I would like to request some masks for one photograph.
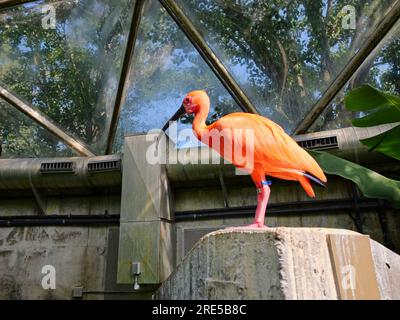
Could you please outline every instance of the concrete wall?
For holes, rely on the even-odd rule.
[[[14,227],[12,228],[0,228],[0,299],[73,299],[72,292],[75,287],[83,287],[83,299],[149,299],[155,287],[142,286],[136,293],[131,285],[116,285],[117,269],[118,235],[119,227]],[[47,274],[42,274],[42,268],[47,265],[54,266],[56,273],[56,289],[45,290],[42,286],[42,279]]]
[[[142,286],[139,292],[134,293],[131,285],[117,285],[117,270],[119,227],[103,226],[105,227],[24,227],[0,228],[0,299],[72,299],[72,288],[79,286],[83,287],[83,299],[150,298],[157,286]],[[120,193],[109,193],[104,190],[96,190],[88,193],[64,195],[48,195],[45,200],[47,214],[87,214],[91,215],[120,214]],[[173,194],[176,211],[193,210],[224,207],[223,196],[218,181],[200,181],[173,184]],[[302,227],[326,227],[356,230],[355,224],[348,211],[333,211],[308,214],[284,215],[267,215],[266,223],[271,226]],[[177,241],[176,246],[177,260],[179,264],[185,253],[184,232],[192,230],[197,231],[197,239],[203,234],[230,225],[239,225],[249,223],[253,217],[246,218],[222,218],[180,222],[176,224]],[[14,194],[10,197],[0,196],[0,216],[39,215],[38,206],[32,196]],[[255,205],[256,197],[254,186],[247,180],[235,179],[226,181],[229,207]],[[300,187],[296,184],[284,182],[275,182],[272,186],[271,203],[281,203],[291,201],[309,200]],[[351,196],[351,185],[344,180],[330,177],[328,188],[324,190],[317,189],[317,199],[335,199],[340,197],[347,198]],[[361,211],[363,231],[379,242],[384,243],[382,229],[376,211]],[[400,244],[400,226],[399,211],[387,210],[386,215],[390,239],[395,245],[395,251],[399,252]],[[55,265],[57,290],[44,290],[41,285],[42,276],[41,269],[46,264]]]
[[[120,194],[97,194],[82,195],[60,196],[49,196],[45,197],[45,209],[47,214],[74,215],[92,215],[97,214],[101,215],[106,213],[111,214],[119,214],[120,210]],[[0,216],[36,215],[40,213],[36,200],[31,196],[27,195],[28,196],[17,196],[4,198],[0,197]]]
[[[108,228],[50,227],[16,227],[12,228],[0,228],[0,299],[58,299],[71,297],[73,287],[84,286],[85,290],[100,291],[104,289],[104,276],[106,268],[107,238]],[[56,271],[56,290],[43,290],[41,283],[43,277],[42,268],[46,265],[53,265]]]
[[[131,285],[117,285],[117,267],[119,232],[119,226],[90,226],[76,226],[70,227],[56,226],[0,227],[0,299],[72,299],[72,292],[74,287],[83,287],[82,299],[149,299],[155,288],[143,286],[136,293]],[[104,190],[98,190],[97,194],[93,192],[82,195],[45,196],[46,213],[53,215],[103,215],[107,213],[111,215],[120,213],[120,194],[116,193],[109,194]],[[35,215],[40,214],[35,198],[27,196],[19,197],[0,198],[0,217],[8,216]],[[44,276],[41,269],[47,265],[53,265],[56,271],[56,290],[44,290],[41,283]]]

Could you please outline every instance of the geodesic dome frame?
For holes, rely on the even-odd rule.
[[[265,115],[280,123],[293,134],[306,133],[332,104],[351,81],[355,79],[365,65],[369,68],[374,56],[389,42],[397,42],[398,23],[400,16],[400,1],[351,1],[350,5],[340,1],[278,1],[270,2],[245,0],[241,1],[209,0],[195,1],[153,0],[126,0],[113,7],[106,1],[41,1],[1,0],[0,5],[0,18],[3,14],[1,38],[11,28],[20,27],[13,23],[12,17],[30,19],[30,13],[37,7],[64,5],[78,8],[76,12],[65,10],[66,15],[61,17],[65,33],[72,33],[84,27],[83,18],[78,16],[87,8],[100,11],[109,5],[109,11],[99,16],[87,15],[102,21],[100,31],[112,38],[116,25],[120,23],[123,30],[119,46],[111,42],[104,45],[115,45],[118,54],[114,90],[106,80],[102,85],[102,91],[113,91],[109,99],[95,98],[95,105],[106,104],[105,108],[87,112],[101,114],[99,122],[105,125],[92,125],[95,132],[104,131],[94,139],[82,139],[88,128],[81,129],[78,124],[72,129],[68,122],[75,123],[77,118],[67,116],[70,106],[60,103],[59,110],[65,114],[62,125],[54,120],[56,112],[49,112],[45,99],[38,102],[34,86],[29,87],[25,96],[22,82],[18,93],[12,80],[5,84],[0,71],[0,99],[14,109],[7,114],[11,119],[16,111],[23,113],[39,127],[80,155],[109,154],[116,150],[115,143],[122,117],[126,123],[132,120],[132,114],[124,115],[123,111],[129,97],[138,106],[149,91],[163,91],[162,96],[155,95],[150,98],[162,109],[170,88],[158,88],[168,82],[168,75],[176,65],[169,67],[174,59],[181,59],[180,68],[184,69],[183,76],[172,81],[183,83],[193,71],[187,64],[203,63],[196,77],[200,78],[207,74],[206,78],[194,83],[206,86],[211,82],[210,91],[227,90],[218,97],[221,108],[215,111],[214,118],[236,109]],[[14,39],[10,35],[8,46],[28,55],[32,50],[32,70],[36,68],[44,46],[49,45],[48,52],[52,50],[50,45],[54,39],[29,45],[29,36],[17,34]],[[166,61],[162,67],[154,71],[151,80],[157,84],[136,96],[130,97],[130,88],[146,77],[146,69],[151,69],[158,58]],[[137,130],[120,130],[120,135],[129,132],[147,131],[151,126],[162,127],[153,120],[158,114],[157,108],[152,114],[143,113],[148,122]],[[0,62],[6,62],[8,80],[13,71],[12,54],[5,52],[5,44],[0,49]],[[357,20],[356,29],[343,30],[343,23],[354,8]],[[163,124],[178,107],[179,94],[175,93],[176,98],[160,120]],[[107,56],[108,49],[93,48],[87,43],[82,47]],[[184,36],[188,44],[181,48],[176,49],[177,38]],[[308,57],[312,49],[329,51],[325,59],[321,53]],[[335,42],[330,40],[329,31],[339,35],[334,39],[345,39]],[[107,58],[97,60],[99,69],[108,62]],[[84,101],[77,107],[84,108],[93,103]],[[67,22],[69,12],[73,17],[75,24]],[[314,79],[307,79],[307,74],[319,73]],[[146,51],[150,47],[152,59],[147,59]],[[173,40],[168,38],[172,31],[178,34]],[[345,46],[351,37],[351,42],[344,50],[335,47]],[[164,28],[164,19],[169,19],[168,28]],[[97,66],[93,66],[88,75],[95,73]],[[159,41],[158,37],[168,39],[171,43]],[[55,93],[51,103],[57,104],[57,97]],[[139,108],[133,108],[132,113],[140,113]],[[327,30],[317,30],[323,24]],[[62,86],[53,92],[63,92]],[[141,46],[147,47],[144,52],[140,52]],[[194,52],[200,57],[193,60]],[[184,49],[192,45],[193,51]],[[342,30],[336,30],[341,22]],[[75,66],[79,77],[79,66]],[[320,37],[317,32],[326,33]],[[79,60],[73,60],[69,67]],[[78,89],[85,91],[85,85]],[[267,27],[279,26],[272,30]],[[123,23],[119,17],[125,16]],[[272,25],[264,25],[270,20]],[[139,68],[139,76],[134,80]],[[50,27],[46,35],[52,32]],[[349,37],[341,35],[347,32]],[[173,23],[178,31],[172,28]]]

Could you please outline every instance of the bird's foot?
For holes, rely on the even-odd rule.
[[[260,223],[252,223],[252,224],[244,226],[230,227],[225,228],[225,230],[232,231],[239,231],[244,229],[247,230],[258,230],[269,229],[269,227],[264,224]]]

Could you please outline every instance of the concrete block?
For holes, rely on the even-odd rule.
[[[123,162],[124,173],[122,180],[121,209],[121,222],[138,221],[147,221],[158,220],[162,218],[170,220],[172,219],[171,215],[172,211],[169,196],[169,184],[165,165],[159,163],[151,164],[146,157],[147,151],[155,144],[154,140],[147,140],[147,135],[139,135],[135,136],[129,136],[125,138]],[[149,135],[149,137],[155,136],[159,135]]]
[[[400,299],[400,256],[389,250],[387,248],[375,241],[371,241],[371,246],[377,278],[378,285],[381,295],[381,299],[387,300],[394,299]]]
[[[142,272],[139,278],[139,284],[158,284],[165,280],[172,271],[174,263],[174,229],[172,225],[171,194],[165,164],[161,163],[150,163],[146,153],[155,151],[156,139],[166,139],[162,134],[129,136],[125,139],[123,163],[124,171],[122,183],[121,212],[121,227],[120,231],[117,280],[119,284],[133,284],[134,278],[131,273],[131,266],[133,262],[141,262]]]
[[[400,263],[398,255],[365,236],[352,231],[337,229],[309,228],[270,228],[265,230],[244,230],[237,231],[221,230],[207,234],[194,246],[174,272],[162,285],[154,297],[161,299],[316,299],[340,299],[339,289],[346,290],[357,290],[357,288],[340,288],[341,284],[337,276],[341,271],[333,261],[333,256],[344,256],[350,252],[349,248],[337,246],[335,253],[329,246],[328,237],[334,235],[342,235],[337,239],[350,239],[353,244],[363,238],[365,250],[369,250],[369,254],[359,255],[356,251],[354,255],[355,262],[360,256],[362,260],[356,263],[354,276],[364,277],[363,271],[369,265],[375,273],[381,299],[399,299]],[[365,246],[365,238],[369,241],[370,246]],[[355,297],[364,296],[359,291]]]
[[[133,284],[134,278],[131,273],[131,268],[132,262],[141,262],[141,274],[139,277],[139,284],[157,284],[162,282],[169,276],[172,271],[175,260],[172,249],[174,245],[173,238],[173,227],[171,223],[164,221],[147,221],[145,222],[125,222],[120,224],[120,243],[127,244],[123,246],[119,245],[118,264],[118,272],[117,283],[126,283]]]

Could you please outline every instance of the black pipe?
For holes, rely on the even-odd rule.
[[[83,226],[118,225],[120,221],[120,214],[112,214],[110,215],[58,215],[36,216],[6,216],[0,217],[0,227],[27,226]],[[354,204],[353,199],[330,199],[332,200],[305,201],[269,204],[267,215],[312,213],[317,214],[322,211],[354,210]],[[231,217],[242,217],[253,216],[257,206],[243,206],[241,207],[208,209],[187,211],[175,212],[175,222],[190,220]],[[360,199],[358,204],[359,210],[376,209],[393,209],[388,202],[365,199]]]
[[[267,215],[288,214],[313,213],[318,213],[322,211],[354,210],[354,204],[353,199],[334,199],[330,200],[310,201],[305,201],[277,204],[270,204],[267,209]],[[176,222],[192,220],[216,218],[237,217],[242,217],[253,216],[255,212],[256,206],[243,206],[245,207],[223,208],[175,212],[175,220]],[[390,204],[386,202],[381,203],[374,200],[360,199],[358,205],[358,209],[361,210],[381,208],[391,208]]]
[[[118,225],[120,220],[120,214],[113,214],[111,215],[58,215],[36,216],[6,216],[0,217],[0,227],[13,227],[36,226],[95,226],[114,225]]]

